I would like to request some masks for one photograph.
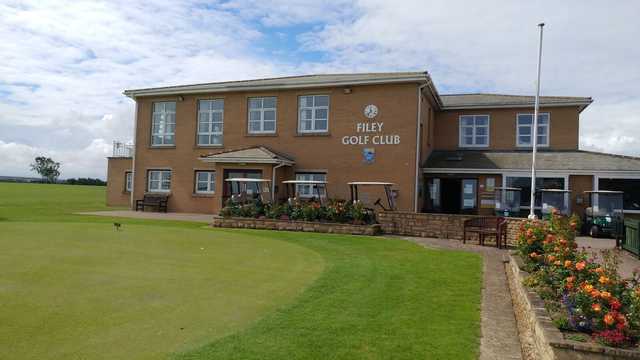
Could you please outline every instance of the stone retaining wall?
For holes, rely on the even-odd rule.
[[[562,332],[554,325],[545,308],[543,300],[531,289],[524,286],[523,281],[529,274],[522,270],[522,260],[517,256],[510,255],[506,268],[509,285],[512,294],[513,308],[520,329],[526,331],[520,336],[527,338],[535,359],[546,360],[601,360],[624,359],[640,359],[640,351],[620,349],[604,346],[591,342],[581,342],[565,339]]]
[[[426,237],[461,240],[463,239],[463,229],[464,221],[472,218],[481,217],[476,215],[464,215],[403,212],[396,211],[392,212],[384,212],[378,213],[378,220],[384,233],[411,236]],[[515,218],[507,218],[507,240],[508,244],[515,245],[519,226],[523,219]],[[468,235],[470,239],[476,235]]]
[[[369,225],[359,225],[336,223],[326,223],[318,222],[296,221],[269,219],[263,219],[236,217],[230,217],[226,218],[220,217],[214,217],[211,225],[214,227],[258,229],[292,231],[331,233],[361,235],[377,235],[381,233],[381,228],[379,224]]]

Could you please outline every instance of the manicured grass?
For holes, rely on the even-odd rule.
[[[104,188],[40,185],[0,184],[0,238],[0,290],[0,358],[27,358],[241,359],[476,359],[479,341],[481,274],[481,257],[471,253],[428,250],[403,240],[371,237],[202,228],[202,224],[121,220],[123,231],[115,231],[110,219],[76,216],[71,212],[104,208]],[[50,192],[54,203],[47,204]]]

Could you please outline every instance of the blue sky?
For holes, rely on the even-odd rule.
[[[640,25],[636,18],[640,8],[638,1],[551,1],[521,2],[489,0],[481,2],[446,0],[389,2],[380,0],[339,1],[290,1],[272,0],[182,1],[159,0],[145,1],[0,1],[0,103],[0,175],[29,175],[28,163],[37,155],[45,154],[63,162],[63,177],[91,176],[106,177],[106,159],[113,140],[132,140],[134,102],[122,95],[122,90],[131,88],[316,73],[428,70],[441,93],[478,92],[534,94],[537,22],[546,21],[542,87],[542,95],[592,96],[595,101],[581,116],[581,148],[640,156],[640,65],[640,48],[634,45],[640,37]]]

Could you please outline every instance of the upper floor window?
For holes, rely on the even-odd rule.
[[[215,192],[216,173],[213,171],[196,171],[196,177],[195,192],[205,194],[211,194]]]
[[[318,195],[318,190],[314,189],[314,185],[308,184],[296,184],[298,195],[302,198],[309,198],[314,197]],[[326,173],[296,173],[296,180],[311,181],[326,181]],[[320,196],[324,196],[324,190],[320,189]]]
[[[126,173],[125,171],[125,190],[126,192],[130,192],[132,191],[133,179],[133,174],[131,171],[127,171]]]
[[[517,146],[532,146],[533,128],[533,114],[517,114],[517,132],[516,136],[517,140]],[[540,113],[538,117],[537,146],[549,146],[549,113]]]
[[[328,132],[329,95],[308,95],[308,96],[299,96],[299,108],[298,131],[301,133]]]
[[[175,145],[175,132],[176,120],[175,116],[176,112],[176,102],[153,102],[152,127],[152,133],[151,146],[171,146]]]
[[[250,134],[275,133],[276,129],[276,97],[257,97],[249,99],[248,126],[248,130]]]
[[[149,170],[148,175],[148,192],[169,192],[171,187],[171,170]]]
[[[222,99],[216,99],[214,100],[200,100],[198,103],[198,122],[197,141],[200,146],[222,145],[223,137],[223,124],[224,102]]]
[[[459,119],[459,147],[485,147],[489,146],[489,115],[462,115]]]

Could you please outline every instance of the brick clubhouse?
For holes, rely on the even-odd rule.
[[[285,199],[283,180],[326,180],[329,197],[349,199],[348,181],[381,181],[394,183],[397,209],[405,211],[482,214],[493,213],[496,187],[518,187],[527,195],[529,190],[534,98],[530,96],[495,94],[439,94],[427,72],[398,72],[313,75],[127,90],[123,93],[136,102],[134,146],[130,149],[115,148],[108,164],[108,205],[133,205],[134,201],[150,193],[169,194],[169,211],[217,214],[233,190],[228,178],[259,178],[271,180],[274,197]],[[640,158],[579,150],[580,113],[593,101],[588,97],[562,96],[542,96],[538,127],[539,161],[539,188],[568,189],[567,204],[574,212],[583,213],[586,205],[583,193],[588,190],[625,190],[625,211],[640,212]],[[362,201],[371,203],[384,196],[381,189],[361,194]],[[310,189],[300,184],[300,196],[312,196]],[[522,196],[522,208],[530,207],[528,196]]]

